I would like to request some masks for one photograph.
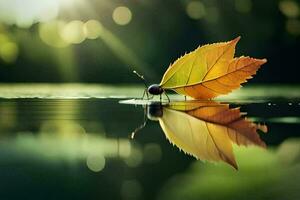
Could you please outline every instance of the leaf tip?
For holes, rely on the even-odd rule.
[[[268,128],[267,125],[263,124],[264,125],[258,124],[257,127],[257,129],[261,130],[263,133],[267,133],[268,132]]]
[[[266,63],[267,61],[267,59],[265,58],[263,59],[261,59],[262,64]]]
[[[226,155],[222,155],[221,157],[223,161],[224,161],[237,170],[238,170],[238,166],[234,157],[235,156],[231,157],[227,157]]]
[[[236,38],[232,40],[232,42],[237,43],[241,38],[241,36],[240,36],[236,37]]]
[[[235,160],[233,162],[229,162],[230,166],[231,166],[236,170],[238,171],[238,166]]]
[[[237,165],[235,165],[234,168],[237,172],[239,170]]]

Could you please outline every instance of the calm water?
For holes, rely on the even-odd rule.
[[[266,134],[260,133],[261,137],[267,145],[267,149],[254,147],[246,148],[233,147],[239,167],[238,172],[226,164],[197,161],[169,143],[158,122],[150,120],[134,139],[130,139],[131,132],[143,123],[144,109],[142,105],[120,104],[119,101],[138,97],[144,92],[142,87],[130,86],[80,85],[0,85],[0,195],[1,199],[191,199],[300,199],[300,138],[300,86],[258,86],[246,87],[228,96],[217,99],[217,101],[229,103],[232,107],[241,107],[241,112],[247,112],[247,117],[255,122],[267,125],[269,130]],[[172,99],[183,100],[179,95],[169,95]]]

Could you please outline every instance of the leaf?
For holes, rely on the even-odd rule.
[[[237,169],[237,165],[234,157],[230,137],[226,132],[226,128],[222,126],[210,123],[200,120],[185,113],[173,110],[164,107],[163,112],[163,116],[158,120],[166,136],[171,143],[174,144],[188,154],[192,155],[198,159],[212,161],[218,161],[222,160],[228,163]]]
[[[239,88],[241,84],[252,77],[260,67],[260,66],[266,62],[266,59],[257,59],[243,56],[238,58],[234,58],[235,47],[240,38],[239,36],[232,41],[207,45],[200,47],[193,51],[181,57],[170,66],[165,73],[160,84],[163,89],[171,89],[178,93],[198,99],[206,99],[213,98],[220,95],[228,93],[235,89]]]
[[[208,122],[214,123],[226,126],[228,129],[228,133],[232,141],[238,145],[242,145],[246,146],[251,145],[255,145],[263,147],[266,147],[265,143],[261,140],[256,130],[260,130],[263,132],[267,132],[267,126],[265,125],[256,124],[243,117],[244,113],[240,113],[240,108],[236,108],[230,109],[228,104],[221,104],[225,106],[204,107],[193,110],[187,111],[187,113],[193,116]]]
[[[212,101],[202,102],[188,101],[186,102],[173,102],[167,107],[169,108],[163,107],[163,116],[159,120],[161,126],[166,136],[171,143],[174,144],[185,152],[201,160],[216,161],[224,161],[237,169],[237,166],[232,149],[232,145],[233,143],[244,146],[253,145],[264,147],[266,146],[259,136],[257,130],[267,131],[267,127],[264,125],[258,125],[248,120],[244,117],[245,113],[241,113],[239,108],[229,108],[229,104],[222,104]]]

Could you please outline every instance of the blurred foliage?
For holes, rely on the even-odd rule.
[[[0,5],[0,82],[86,82],[117,83],[138,82],[131,72],[134,68],[144,75],[152,82],[158,82],[169,64],[186,52],[195,49],[198,45],[220,41],[227,41],[241,34],[242,40],[238,46],[237,55],[250,55],[255,57],[268,59],[268,63],[251,82],[263,83],[298,83],[297,52],[300,41],[300,35],[299,2],[292,0],[188,0],[175,1],[171,0],[162,1],[156,0],[149,1],[93,0],[48,0],[42,1],[28,0],[24,1],[16,0],[1,0]]]
[[[267,151],[262,149],[255,148],[245,149],[236,149],[237,157],[241,167],[239,171],[234,171],[226,166],[215,165],[206,163],[204,166],[201,162],[196,162],[184,173],[176,175],[169,181],[163,189],[160,199],[185,199],[189,200],[202,198],[207,199],[284,199],[295,200],[300,198],[300,191],[297,189],[300,176],[297,172],[300,168],[299,163],[300,154],[299,143],[299,139],[291,139],[286,141],[279,147],[277,151],[271,150]],[[286,160],[287,157],[293,159]],[[290,156],[291,152],[293,156]]]

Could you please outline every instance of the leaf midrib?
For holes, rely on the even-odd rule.
[[[166,88],[162,87],[165,89],[175,89],[185,87],[193,86],[207,82],[216,80],[223,77],[236,72],[241,71],[242,71],[243,68],[248,67],[253,64],[257,63],[259,61],[254,61],[256,62],[251,63],[240,68],[231,72],[225,74],[215,78],[210,79],[203,81],[202,81],[195,83],[186,85],[182,85],[174,87],[164,87]]]

